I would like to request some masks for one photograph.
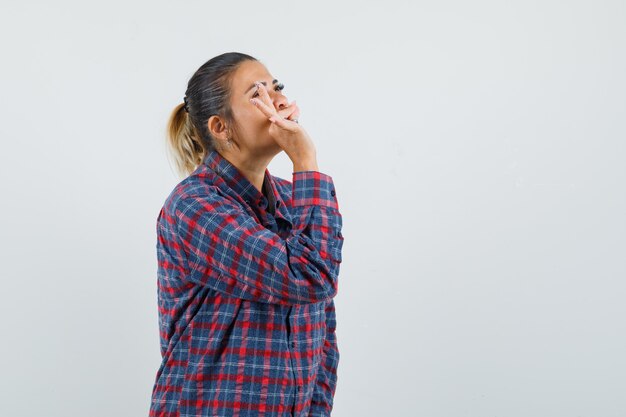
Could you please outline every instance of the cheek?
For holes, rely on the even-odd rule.
[[[236,115],[241,122],[250,125],[261,125],[267,123],[271,123],[261,110],[253,104],[249,102],[247,102],[238,107]]]
[[[253,104],[248,102],[249,103],[239,103],[232,107],[233,114],[240,127],[241,131],[244,135],[251,135],[257,137],[261,132],[266,131],[271,123],[267,117]]]

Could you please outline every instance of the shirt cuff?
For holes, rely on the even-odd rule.
[[[293,180],[292,183],[292,206],[297,206],[316,205],[329,207],[339,210],[338,203],[336,196],[335,187],[331,176],[318,171],[298,171],[292,173]]]

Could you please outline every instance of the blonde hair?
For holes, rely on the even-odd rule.
[[[241,63],[248,60],[259,61],[250,55],[237,52],[229,52],[217,56],[204,63],[194,74],[189,81],[185,96],[186,103],[178,104],[171,113],[166,129],[166,137],[169,153],[173,158],[176,169],[180,176],[185,177],[191,174],[202,162],[207,153],[213,150],[219,150],[220,146],[208,129],[208,120],[213,115],[220,115],[231,127],[231,131],[236,132],[236,126],[230,105],[230,91],[232,76]]]
[[[167,142],[169,146],[169,154],[173,157],[175,166],[179,176],[187,176],[198,167],[207,151],[190,119],[189,114],[184,110],[184,103],[177,106],[172,113],[169,119],[167,127]]]

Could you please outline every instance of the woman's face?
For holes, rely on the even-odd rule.
[[[257,61],[244,61],[237,69],[232,79],[230,103],[237,126],[239,136],[232,139],[241,150],[256,155],[275,155],[282,150],[269,134],[269,128],[271,123],[266,115],[249,100],[254,97],[260,97],[254,84],[257,80],[265,85],[274,107],[277,111],[287,107],[289,103],[286,96],[279,91],[280,80],[275,79],[268,71],[264,65]]]

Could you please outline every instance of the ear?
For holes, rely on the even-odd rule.
[[[225,123],[221,117],[217,115],[213,115],[207,120],[207,125],[208,129],[212,136],[221,142],[226,142],[229,137],[228,129]]]

